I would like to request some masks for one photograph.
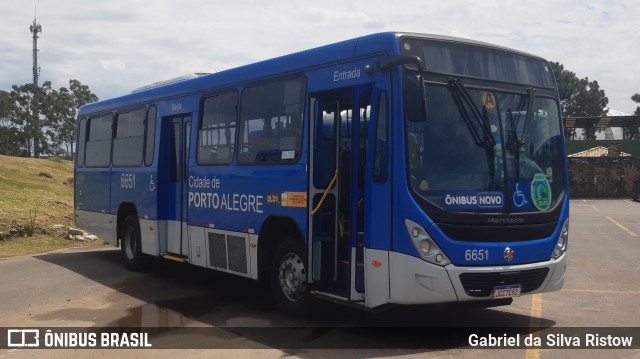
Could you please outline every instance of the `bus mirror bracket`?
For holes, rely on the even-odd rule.
[[[397,66],[404,65],[408,65],[412,64],[417,66],[418,71],[423,72],[422,60],[420,57],[411,55],[399,55],[401,56],[396,56],[388,58],[381,60],[377,63],[378,68],[379,68],[383,71],[388,71]]]
[[[409,65],[411,64],[416,66],[418,71],[418,80],[420,84],[421,97],[422,106],[417,112],[423,112],[419,115],[408,116],[408,120],[412,122],[421,122],[426,120],[427,112],[427,101],[426,90],[423,78],[423,69],[421,57],[410,55],[400,55],[380,60],[376,65],[383,71],[389,71],[396,66],[405,65]],[[408,99],[405,98],[406,102],[404,106],[408,105]],[[408,106],[412,108],[415,106]],[[410,111],[414,113],[416,112]]]

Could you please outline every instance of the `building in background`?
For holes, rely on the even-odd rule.
[[[633,116],[614,110],[609,110],[607,116],[582,118],[565,117],[565,132],[574,134],[567,142],[568,166],[571,198],[594,198],[631,197],[636,199],[640,191],[639,183],[640,179],[640,116]],[[585,140],[583,134],[583,128],[597,127],[596,140]]]

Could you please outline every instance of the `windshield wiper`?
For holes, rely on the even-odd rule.
[[[535,88],[527,88],[527,97],[522,97],[518,105],[517,111],[518,115],[518,123],[520,114],[526,102],[527,110],[523,126],[522,137],[518,135],[516,120],[515,121],[510,107],[507,111],[508,117],[511,129],[511,138],[508,142],[508,147],[514,155],[515,161],[515,166],[516,180],[519,180],[520,175],[520,147],[525,144],[524,137],[526,132],[526,128],[532,115],[533,109],[533,105],[535,98]]]
[[[527,111],[522,133],[524,137],[525,132],[526,134],[526,129],[529,122],[533,115],[533,109],[535,97],[535,93],[536,89],[534,88],[527,88],[526,90],[528,97],[528,102]]]
[[[479,147],[488,148],[492,148],[496,143],[495,137],[491,134],[491,130],[485,105],[483,106],[482,113],[478,108],[462,83],[460,79],[450,78],[448,82],[449,88],[457,108],[461,115],[475,142]],[[472,117],[467,110],[467,109],[470,108]],[[471,117],[475,120],[475,125],[471,118]],[[479,133],[478,128],[479,127],[482,133]]]
[[[523,143],[521,141],[518,136],[517,131],[517,127],[514,120],[511,108],[510,107],[507,111],[511,129],[512,138],[509,144],[510,150],[514,153],[515,163],[516,180],[519,180],[520,164],[520,148]]]
[[[482,106],[482,111],[480,111],[475,103],[462,83],[460,79],[449,78],[448,85],[449,89],[455,104],[469,131],[476,145],[485,149],[485,151],[490,178],[492,184],[495,180],[495,169],[494,165],[496,140],[492,134],[487,112],[486,106]],[[470,108],[470,113],[466,110]]]

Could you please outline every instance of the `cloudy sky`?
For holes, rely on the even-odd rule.
[[[509,1],[505,0],[397,0],[393,1],[361,0],[296,1],[288,0],[108,0],[39,0],[37,4],[37,18],[43,29],[39,42],[39,65],[41,69],[41,83],[49,79],[55,88],[67,87],[69,79],[77,79],[88,86],[102,100],[127,93],[140,86],[192,72],[214,72],[265,59],[371,33],[386,31],[405,31],[449,35],[483,41],[514,48],[560,62],[579,77],[597,80],[609,99],[609,108],[632,114],[637,105],[629,98],[640,89],[640,30],[640,0],[616,0],[594,1],[570,0]],[[29,25],[33,22],[36,0],[15,1],[3,0],[0,27],[0,90],[10,90],[12,85],[32,82],[32,45]]]

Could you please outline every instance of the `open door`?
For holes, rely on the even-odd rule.
[[[158,200],[160,217],[163,221],[159,229],[160,247],[160,255],[169,256],[173,259],[184,260],[188,257],[187,202],[188,155],[190,147],[191,115],[181,115],[162,119],[160,158],[167,159],[159,163],[159,185]]]
[[[385,91],[374,89],[373,94],[373,113],[369,138],[370,144],[366,162],[365,181],[367,185],[364,192],[364,245],[365,303],[367,307],[373,307],[387,303],[389,298],[390,275],[389,258],[389,252],[391,248],[392,230],[391,225],[392,221],[391,200],[392,187],[391,164],[391,132],[388,97]]]
[[[364,240],[364,169],[367,150],[369,121],[371,108],[370,103],[370,86],[365,85],[312,94],[310,97],[311,121],[309,196],[309,258],[311,273],[309,280],[318,293],[327,294],[343,300],[364,300],[364,272],[362,267]]]

